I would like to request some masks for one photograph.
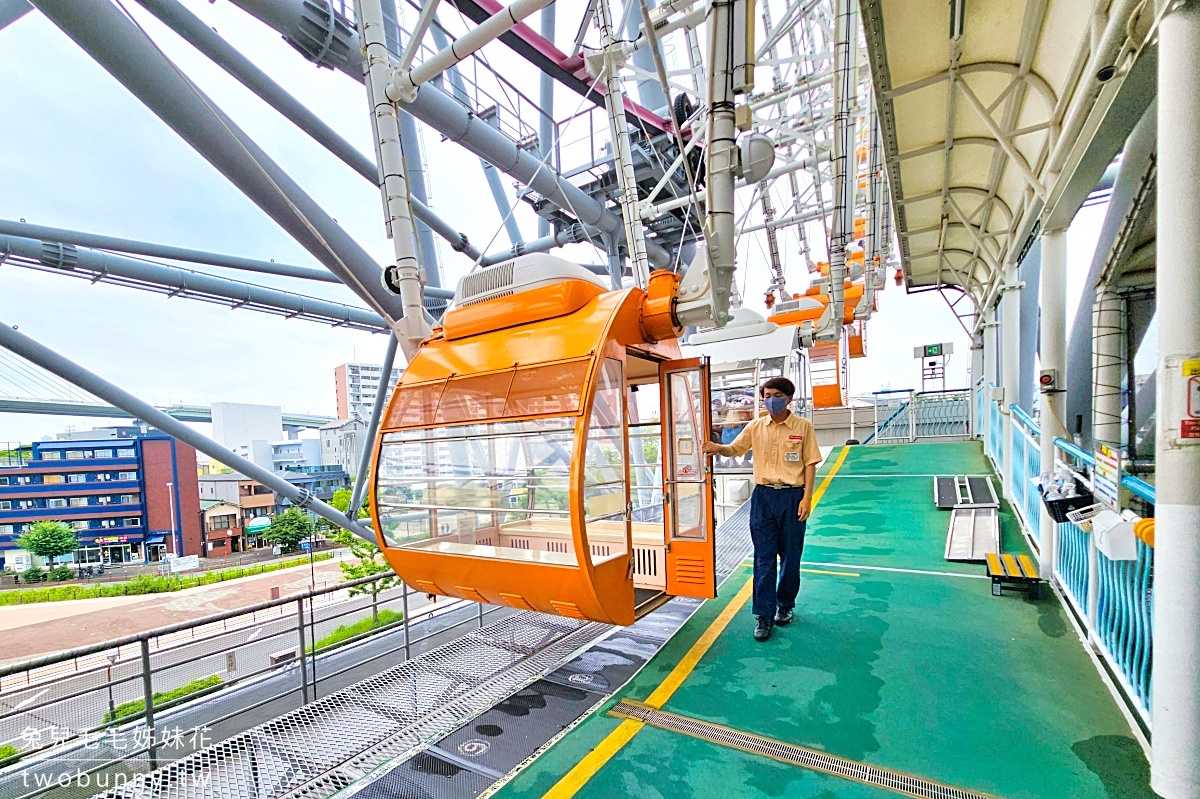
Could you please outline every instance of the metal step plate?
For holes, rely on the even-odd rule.
[[[959,508],[952,510],[945,552],[945,560],[960,562],[985,562],[988,553],[1000,553],[1000,532],[997,509],[993,508]]]
[[[990,476],[982,475],[956,475],[952,476],[935,476],[934,481],[934,499],[936,507],[943,510],[952,510],[956,508],[998,508],[999,504]]]

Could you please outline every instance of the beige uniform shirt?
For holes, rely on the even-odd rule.
[[[804,484],[804,470],[806,466],[818,464],[821,459],[814,428],[810,421],[793,413],[782,422],[775,422],[769,415],[760,417],[749,423],[728,447],[735,458],[753,449],[754,453],[753,471],[755,483],[759,485],[778,483],[800,486]]]

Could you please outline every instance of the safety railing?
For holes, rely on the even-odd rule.
[[[27,799],[70,785],[107,785],[106,780],[151,769],[253,727],[265,718],[283,713],[442,643],[459,638],[484,624],[484,616],[505,610],[461,601],[431,603],[425,595],[400,584],[390,572],[313,590],[113,640],[0,666],[0,798]],[[191,639],[192,629],[206,633]]]
[[[1004,464],[1004,415],[1001,411],[998,403],[993,400],[989,400],[988,453],[995,464]]]
[[[876,425],[873,433],[864,443],[891,443],[941,439],[965,439],[970,435],[970,392],[966,390],[919,392],[906,389],[878,391],[873,394]]]
[[[1148,727],[1151,689],[1153,577],[1154,559],[1153,519],[1134,519],[1135,553],[1131,559],[1110,558],[1099,548],[1096,534],[1088,523],[1063,522],[1058,524],[1058,547],[1054,572],[1068,601],[1084,624],[1089,640],[1115,677],[1123,692]],[[1081,481],[1095,488],[1095,457],[1068,440],[1055,439],[1056,458],[1066,460]],[[1121,486],[1152,508],[1155,500],[1154,487],[1133,475],[1121,475]]]
[[[1017,405],[1011,404],[1010,409],[1010,451],[1009,486],[1013,506],[1022,524],[1032,538],[1040,544],[1041,534],[1041,497],[1033,482],[1041,473],[1040,429],[1037,423]]]
[[[874,416],[877,421],[872,435],[863,443],[888,443],[909,442],[914,439],[913,420],[911,409],[914,393],[911,389],[878,391],[873,394],[875,406]]]

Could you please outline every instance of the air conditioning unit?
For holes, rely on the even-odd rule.
[[[453,307],[461,308],[572,279],[583,280],[593,284],[605,291],[609,287],[602,279],[587,269],[564,259],[544,253],[534,253],[519,256],[501,263],[472,272],[458,281]]]

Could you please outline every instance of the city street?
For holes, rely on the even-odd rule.
[[[278,649],[297,646],[295,619],[283,619],[254,628],[200,640],[154,655],[155,690],[213,673],[232,679],[239,675],[225,673],[224,666],[234,663],[241,674],[267,668],[265,673],[202,700],[156,714],[160,762],[178,757],[231,736],[302,705],[300,666],[297,660],[268,670],[270,655]],[[64,729],[78,730],[100,723],[107,708],[106,670],[99,670],[45,687],[0,693],[0,712],[9,712],[22,706],[42,706],[5,720],[0,737],[22,747],[29,743],[35,729],[43,736],[61,735]],[[106,734],[78,738],[0,773],[0,799],[13,799],[31,792],[39,784],[38,775],[53,776],[123,759],[148,738],[141,720],[110,729]],[[403,628],[399,627],[315,657],[316,692],[323,696],[405,660]],[[411,596],[413,615],[411,626],[413,656],[472,631],[477,625],[479,606],[463,602],[428,604],[423,596]],[[347,619],[328,620],[330,615],[357,608],[349,620],[370,614],[370,597],[359,597],[317,609],[316,637]],[[122,661],[114,669],[116,679],[128,678],[113,701],[117,703],[140,695],[139,663]],[[485,615],[486,624],[514,611],[496,608]],[[386,606],[399,608],[399,589],[392,591]],[[143,756],[130,762],[130,771],[142,771]]]

